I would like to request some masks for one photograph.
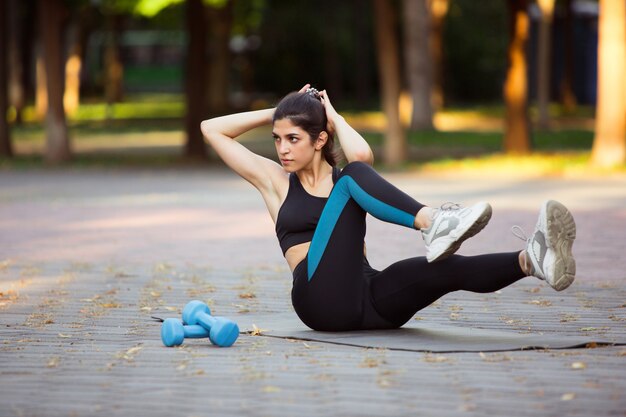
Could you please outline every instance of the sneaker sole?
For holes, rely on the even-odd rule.
[[[564,205],[554,200],[550,200],[546,202],[544,207],[545,211],[547,232],[546,237],[546,245],[556,252],[554,271],[554,282],[548,282],[556,291],[562,291],[571,285],[575,278],[576,268],[575,262],[572,252],[573,241],[576,237],[576,226],[572,215]]]
[[[479,216],[465,232],[454,242],[443,252],[435,258],[428,260],[428,262],[433,262],[440,261],[445,259],[456,252],[464,241],[480,232],[488,223],[492,215],[492,207],[488,204],[486,204],[485,208]]]

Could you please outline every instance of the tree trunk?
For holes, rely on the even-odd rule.
[[[36,55],[36,44],[38,36],[38,23],[37,0],[17,0],[23,11],[20,33],[19,55],[18,59],[20,60],[23,73],[22,82],[24,94],[25,104],[31,99],[35,98],[35,77],[32,77],[31,71],[34,66],[33,61]]]
[[[598,56],[598,90],[595,136],[592,151],[592,164],[599,166],[608,167],[626,163],[626,76],[626,13],[626,3],[622,0],[600,0]]]
[[[384,151],[384,160],[386,164],[396,165],[406,160],[407,154],[407,146],[405,133],[401,125],[398,105],[401,87],[400,78],[399,50],[393,6],[389,0],[374,0],[375,29],[378,67],[383,108],[387,121],[387,129],[385,134]]]
[[[61,0],[40,0],[39,5],[41,34],[47,82],[48,108],[46,119],[46,149],[45,160],[51,163],[60,163],[70,159],[69,139],[63,104],[62,47],[62,36],[61,38],[63,4]]]
[[[39,40],[36,44],[36,76],[35,99],[35,112],[37,120],[41,121],[45,119],[48,109],[48,101],[47,78],[44,55],[44,41],[42,36],[39,36]],[[40,32],[41,30],[42,24],[40,24]],[[41,0],[37,3],[40,4]]]
[[[509,24],[510,36],[507,54],[508,68],[504,88],[504,98],[506,106],[505,126],[504,149],[507,153],[528,153],[530,149],[529,125],[527,103],[527,66],[525,49],[529,30],[529,18],[527,12],[528,0],[508,0],[509,14]]]
[[[206,8],[209,22],[208,25],[211,32],[209,49],[210,51],[208,96],[209,106],[209,111],[213,114],[223,114],[229,111],[229,99],[231,56],[229,46],[231,31],[233,22],[232,1],[228,1],[222,8],[210,7]]]
[[[431,101],[432,83],[432,58],[430,52],[429,36],[431,32],[427,0],[403,0],[404,12],[404,35],[405,69],[411,97],[413,102],[410,126],[411,130],[424,130],[433,129],[433,110]]]
[[[204,99],[204,92],[206,88],[206,65],[205,61],[206,47],[206,24],[205,7],[202,0],[186,0],[186,21],[188,37],[187,56],[187,75],[185,80],[186,100],[187,107],[185,120],[187,141],[185,147],[185,156],[202,159],[207,157],[207,152],[200,129],[200,123],[207,115]]]
[[[8,91],[9,103],[15,111],[15,124],[22,124],[22,113],[26,101],[24,83],[24,66],[22,61],[21,50],[24,43],[22,39],[23,13],[22,4],[15,0],[9,0],[4,7],[9,9],[7,14],[8,22],[8,43],[7,47],[8,53]]]
[[[577,101],[573,87],[575,66],[573,57],[574,51],[573,26],[573,19],[572,0],[565,0],[564,3],[565,14],[563,32],[564,30],[564,72],[560,88],[561,96],[561,102],[566,112],[572,112],[576,109]]]
[[[65,67],[65,81],[66,79],[64,98],[64,107],[67,114],[74,114],[77,110],[80,103],[81,70],[90,28],[92,24],[92,13],[93,9],[89,6],[85,6],[78,12],[75,23],[73,22],[70,32],[71,43],[69,55]]]
[[[78,24],[74,22],[69,29],[71,41],[71,45],[68,57],[65,66],[65,77],[64,106],[66,114],[70,115],[75,114],[78,108],[80,99],[80,74],[82,63],[78,38]]]
[[[122,21],[123,16],[111,11],[106,18],[108,28],[107,32],[108,37],[105,52],[104,62],[105,66],[105,94],[108,107],[107,111],[110,115],[112,105],[123,100],[123,75],[124,71],[123,64],[121,60],[119,43],[120,43]]]
[[[6,1],[0,1],[0,156],[5,157],[9,157],[13,155],[10,133],[7,119],[8,99],[7,83],[8,55],[8,16],[8,9]]]
[[[432,60],[431,70],[433,75],[432,82],[433,84],[431,102],[433,106],[433,111],[441,110],[445,104],[443,70],[444,72],[443,39],[444,22],[448,11],[449,0],[428,0],[431,23],[430,45]]]
[[[538,39],[537,82],[538,124],[540,128],[545,129],[549,128],[549,115],[550,87],[551,49],[551,32],[555,0],[536,0],[541,11]]]

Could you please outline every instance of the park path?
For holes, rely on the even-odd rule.
[[[249,184],[221,168],[159,171],[155,169],[3,171],[0,175],[0,399],[1,416],[164,415],[395,415],[624,415],[626,411],[626,347],[612,346],[583,349],[516,351],[493,353],[460,352],[443,354],[353,347],[242,334],[236,345],[228,349],[212,348],[202,341],[192,341],[172,350],[160,345],[159,326],[150,316],[177,316],[185,302],[195,298],[207,301],[216,313],[236,319],[244,329],[271,327],[277,319],[298,321],[289,303],[290,278],[262,200]],[[578,225],[578,237],[574,249],[578,264],[578,279],[567,292],[557,293],[535,279],[526,279],[495,294],[452,293],[416,315],[415,322],[506,331],[525,334],[555,334],[626,343],[626,177],[580,178],[454,178],[402,173],[384,173],[389,180],[424,203],[437,205],[450,200],[468,203],[484,199],[492,203],[495,215],[485,230],[462,246],[460,254],[518,250],[524,245],[509,232],[514,223],[532,232],[539,203],[548,198],[558,199],[572,209]],[[378,268],[405,257],[424,255],[420,238],[413,232],[369,219],[367,245],[371,264]]]

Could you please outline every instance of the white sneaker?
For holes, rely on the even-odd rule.
[[[469,207],[463,207],[458,204],[451,203],[447,203],[436,209],[433,217],[431,226],[427,229],[422,229],[422,235],[426,245],[426,255],[428,263],[444,259],[458,250],[463,241],[476,234],[485,227],[491,217],[492,209],[488,203],[481,202]]]
[[[527,241],[526,254],[526,261],[530,263],[527,267],[528,275],[544,280],[557,291],[563,290],[571,285],[575,278],[576,267],[572,252],[572,247],[576,234],[576,226],[572,215],[564,205],[554,200],[550,200],[543,203],[534,233],[530,238],[526,239],[522,230],[517,226],[514,232],[517,236]],[[521,230],[521,235],[515,232]]]

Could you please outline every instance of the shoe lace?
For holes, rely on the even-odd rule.
[[[440,206],[440,210],[445,211],[449,211],[458,210],[462,208],[462,205],[457,203],[451,202],[446,202]]]
[[[513,225],[510,229],[513,235],[521,240],[525,242],[529,242],[529,239],[523,228],[517,225]],[[529,256],[526,250],[524,257],[524,272],[528,274],[532,274],[532,264],[529,260]]]
[[[523,228],[517,225],[515,225],[511,227],[511,231],[514,236],[526,242],[527,242],[529,238],[523,229]]]

